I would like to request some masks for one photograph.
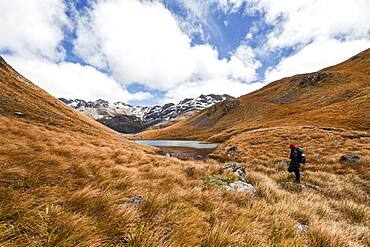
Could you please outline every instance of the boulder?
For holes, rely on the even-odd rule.
[[[245,167],[242,166],[236,163],[229,163],[224,166],[224,169],[229,171],[234,172],[235,176],[237,176],[241,181],[246,182],[245,175],[246,175],[246,171]]]
[[[360,156],[352,154],[347,154],[340,157],[340,163],[345,164],[351,163],[355,163],[359,161],[361,158]]]
[[[304,187],[316,190],[316,191],[320,191],[321,192],[322,191],[321,187],[316,185],[310,184],[304,183],[306,184],[303,184]]]
[[[291,82],[294,84],[292,85],[297,85],[302,88],[303,88],[316,85],[321,81],[327,78],[333,77],[332,76],[332,74],[325,72],[314,72],[312,73],[304,74],[293,76]]]
[[[238,148],[235,146],[230,147],[227,151],[230,152],[238,152]]]
[[[208,178],[209,185],[210,184],[216,187],[224,187],[228,185],[231,181],[227,178],[219,176],[209,175]]]
[[[257,192],[253,185],[247,182],[243,181],[234,181],[224,177],[210,175],[209,177],[208,175],[208,180],[210,184],[216,187],[222,188],[228,191],[247,192],[253,193],[254,197],[257,193]]]
[[[141,196],[135,196],[131,197],[129,202],[133,204],[139,204],[143,201],[143,197]]]
[[[143,202],[143,197],[139,195],[138,195],[125,199],[124,199],[121,205],[123,207],[128,208],[126,207],[131,207],[137,205],[138,205]]]
[[[227,152],[228,154],[233,156],[237,156],[239,152],[238,148],[235,146],[233,146],[229,148],[228,147]]]
[[[225,103],[223,109],[223,113],[225,114],[232,110],[233,109],[234,109],[237,104],[237,101],[225,101]]]
[[[15,112],[13,113],[17,116],[23,116],[25,114],[22,112]]]
[[[240,181],[235,181],[237,182],[232,182],[230,183],[226,186],[224,188],[229,191],[246,192],[251,192],[254,196],[258,193],[257,192],[254,186],[248,183]]]
[[[297,229],[300,234],[304,234],[307,233],[308,229],[308,225],[304,224],[298,223],[296,225]]]

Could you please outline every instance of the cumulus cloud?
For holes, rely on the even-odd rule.
[[[335,64],[345,60],[367,48],[370,47],[370,40],[363,39],[351,41],[343,41],[332,39],[319,39],[303,48],[293,55],[283,59],[280,62],[277,66],[266,71],[265,80],[267,82],[271,82],[280,78],[302,73],[305,73],[318,70]]]
[[[348,0],[327,0],[323,1],[311,0],[298,1],[292,0],[284,0],[280,1],[268,0],[214,0],[218,1],[218,5],[226,11],[241,7],[243,2],[247,5],[245,14],[255,13],[259,12],[264,13],[263,18],[263,25],[271,25],[272,30],[264,36],[265,41],[256,49],[255,53],[261,54],[265,57],[271,56],[281,49],[293,49],[292,54],[287,57],[283,57],[279,63],[265,72],[265,81],[271,82],[271,81],[296,74],[317,70],[338,63],[363,50],[369,47],[370,39],[369,35],[370,29],[370,16],[368,13],[370,9],[370,2],[367,0],[359,0],[355,2]],[[253,29],[248,35],[252,37],[259,34],[259,29]],[[261,19],[254,23],[261,26]]]
[[[248,84],[246,83],[242,83],[239,81],[231,79],[220,78],[216,78],[211,80],[196,81],[188,82],[184,83],[179,86],[168,91],[165,96],[160,103],[176,102],[189,97],[193,98],[198,97],[200,93],[207,94],[227,94],[232,95],[236,97],[243,95],[261,88],[266,84],[261,82],[257,82]]]
[[[370,17],[368,13],[370,8],[370,2],[366,0],[359,0],[355,2],[348,0],[328,0],[324,1],[310,0],[299,1],[291,0],[276,1],[272,0],[205,0],[201,12],[204,19],[213,11],[215,6],[226,14],[238,11],[243,7],[245,15],[252,15],[262,13],[261,18],[254,22],[245,39],[259,39],[259,46],[253,51],[266,59],[280,50],[287,48],[295,51],[288,57],[283,57],[276,67],[270,68],[265,72],[265,81],[270,81],[298,73],[302,73],[322,68],[339,62],[364,49],[369,48]],[[264,34],[261,40],[261,27],[265,27],[270,24],[272,30]],[[187,5],[193,5],[191,0]]]
[[[117,82],[105,74],[100,72],[91,66],[86,66],[76,63],[70,63],[66,62],[58,63],[54,63],[47,60],[33,59],[25,59],[21,57],[5,56],[5,58],[12,66],[29,79],[56,97],[72,98],[70,99],[78,98],[87,100],[108,99],[112,101],[124,101],[148,99],[152,96],[148,93],[140,92],[132,94],[121,88]]]
[[[150,88],[166,91],[180,86],[183,82],[209,80],[222,77],[226,79],[230,77],[246,81],[256,80],[256,69],[259,65],[255,58],[252,50],[244,46],[234,53],[230,60],[220,59],[216,49],[207,44],[192,46],[190,38],[180,29],[175,17],[171,13],[161,2],[129,0],[118,1],[112,0],[98,1],[91,11],[81,18],[88,18],[88,21],[81,21],[78,28],[75,52],[84,59],[88,60],[96,66],[101,66],[105,62],[112,71],[114,78],[126,84],[138,82]],[[93,49],[89,47],[99,47],[100,54]]]
[[[184,97],[195,97],[202,93],[227,93],[237,96],[248,92],[264,84],[251,82],[259,81],[257,70],[266,68],[257,60],[262,57],[262,62],[267,63],[268,56],[280,54],[280,50],[294,50],[288,57],[279,58],[280,62],[266,71],[264,81],[268,82],[282,77],[314,70],[337,63],[362,50],[369,47],[370,16],[367,12],[370,7],[370,1],[330,0],[323,1],[309,0],[300,1],[288,0],[277,1],[269,0],[207,0],[203,1],[189,0],[176,0],[188,14],[185,17],[178,13],[171,13],[163,4],[167,0],[93,0],[83,9],[68,9],[73,5],[73,1],[68,4],[63,0],[14,0],[0,2],[1,13],[0,18],[0,53],[7,54],[10,61],[20,71],[56,96],[91,99],[102,98],[110,100],[138,100],[153,97],[148,93],[140,92],[132,95],[125,89],[131,84],[142,84],[142,88],[162,91],[165,95],[165,100],[178,100]],[[203,37],[203,41],[207,41],[207,32],[219,33],[213,14],[236,14],[242,7],[246,7],[243,14],[261,16],[253,23],[245,39],[235,51],[230,52],[228,59],[221,59],[217,49],[206,43],[201,45],[193,45],[191,41],[193,32]],[[64,46],[66,32],[74,32],[76,38],[73,42],[73,53]],[[83,65],[66,61],[74,54],[80,58]],[[247,45],[251,42],[258,45],[253,49]],[[75,14],[66,16],[66,9]]]
[[[336,38],[344,37],[348,39],[360,39],[368,36],[370,28],[370,15],[368,14],[370,7],[370,2],[367,0],[358,0],[354,2],[350,0],[327,0],[323,1],[309,0],[302,1],[288,0],[281,1],[267,0],[250,0],[247,2],[253,2],[256,9],[261,10],[265,12],[265,19],[268,24],[274,25],[273,31],[269,34],[267,43],[270,48],[279,48],[293,46],[299,44],[306,44],[318,38]]]
[[[0,53],[12,54],[5,56],[9,63],[28,78],[47,91],[56,97],[76,98],[80,98],[88,100],[95,100],[101,98],[113,101],[117,100],[124,101],[148,99],[153,96],[149,93],[140,92],[131,94],[115,80],[108,75],[99,71],[91,66],[67,62],[65,60],[65,52],[62,42],[65,37],[66,29],[73,30],[73,24],[66,14],[67,7],[63,0],[29,0],[25,1],[21,0],[13,0],[11,1],[0,1],[0,8],[3,12],[0,16]],[[99,47],[93,46],[84,48],[92,50],[99,51]],[[94,61],[94,63],[98,63],[102,61]]]
[[[26,0],[13,0],[9,1],[0,1],[0,7],[1,11],[0,20],[0,31],[1,35],[0,42],[0,50],[7,50],[13,53],[27,57],[41,56],[53,60],[60,60],[64,54],[64,49],[60,44],[64,36],[63,29],[68,28],[71,24],[65,13],[66,8],[62,0]]]

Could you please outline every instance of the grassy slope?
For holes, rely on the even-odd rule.
[[[235,246],[366,246],[370,244],[369,170],[366,158],[360,164],[343,166],[338,163],[338,153],[332,153],[333,148],[342,152],[354,152],[369,158],[368,137],[363,132],[343,130],[333,130],[302,128],[298,130],[287,127],[273,127],[251,131],[246,135],[233,135],[228,141],[241,147],[241,158],[248,170],[248,178],[258,190],[257,198],[253,198],[248,194],[229,192],[210,186],[205,178],[209,175],[233,176],[220,172],[221,165],[211,160],[206,163],[183,162],[175,159],[155,156],[152,150],[127,141],[115,133],[64,105],[12,70],[10,66],[0,62],[0,246]],[[307,150],[310,160],[303,175],[303,181],[321,186],[321,192],[309,189],[300,191],[283,189],[279,183],[293,179],[283,168],[276,166],[275,161],[289,154],[284,145],[307,134]],[[145,198],[141,204],[133,205],[124,202],[137,194]],[[300,233],[296,226],[298,222],[309,226],[307,233]],[[195,174],[187,175],[184,170],[189,166],[196,166]],[[15,117],[14,111],[24,112],[25,116]]]

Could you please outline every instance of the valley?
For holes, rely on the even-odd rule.
[[[273,82],[261,89],[241,97],[220,102],[184,118],[169,127],[136,133],[136,138],[155,140],[194,140],[220,144],[207,158],[186,160],[158,155],[160,149],[136,143],[71,107],[55,98],[13,69],[4,59],[0,59],[0,246],[334,246],[370,246],[370,107],[370,48],[342,63],[316,72],[298,75]],[[305,148],[307,163],[302,166],[302,184],[293,184],[293,174],[287,172],[291,142]],[[126,117],[125,122],[134,122],[141,116]],[[124,131],[142,131],[128,126]]]

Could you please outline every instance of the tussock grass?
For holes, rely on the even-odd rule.
[[[12,125],[1,125],[2,130],[13,142],[2,141],[0,185],[0,243],[5,246],[36,246],[40,245],[87,246],[332,246],[367,246],[369,242],[369,183],[363,171],[365,164],[346,166],[339,163],[339,159],[331,156],[320,140],[307,138],[306,146],[308,162],[302,169],[302,182],[320,186],[322,191],[306,188],[298,190],[285,190],[281,183],[294,180],[292,176],[276,164],[277,160],[286,158],[289,150],[284,147],[284,140],[268,146],[271,153],[260,160],[258,155],[267,148],[265,141],[251,144],[245,140],[248,136],[237,136],[223,145],[237,144],[241,154],[238,161],[247,167],[247,179],[257,188],[257,198],[248,193],[228,192],[209,184],[208,176],[216,176],[234,179],[232,173],[222,172],[222,165],[215,161],[189,162],[156,156],[140,148],[128,148],[132,144],[120,139],[102,140],[98,138],[78,134],[71,138],[70,133],[45,129],[41,126],[30,125],[12,120]],[[259,137],[266,140],[266,136],[279,136],[279,131],[295,137],[291,129],[274,128]],[[307,232],[300,233],[296,224],[308,225]],[[370,151],[366,148],[357,152],[363,157],[368,157]],[[136,204],[131,202],[133,196],[142,196],[142,201]],[[349,145],[355,145],[352,141],[341,148],[345,154]],[[189,167],[195,167],[190,177],[185,170]],[[309,137],[309,130],[302,128],[302,133]],[[16,129],[17,123],[22,131]],[[8,119],[1,119],[9,124]],[[251,150],[249,145],[256,149]]]
[[[319,126],[291,125],[277,121],[273,127],[259,126],[235,126],[225,132],[219,129],[215,138],[224,141],[217,155],[224,161],[237,161],[246,167],[248,180],[256,187],[257,195],[227,191],[208,182],[211,175],[233,180],[235,176],[222,170],[223,165],[214,160],[198,161],[182,161],[155,155],[155,150],[135,144],[114,133],[63,105],[35,86],[23,84],[12,74],[8,75],[0,68],[0,246],[208,246],[370,246],[370,240],[370,172],[369,165],[370,153],[369,136],[367,132],[340,128],[323,128]],[[297,189],[284,189],[282,183],[294,180],[284,167],[278,167],[276,161],[285,159],[289,156],[288,144],[295,141],[306,150],[307,164],[302,167],[302,183],[320,186],[321,190],[304,187]],[[339,157],[347,153],[354,153],[362,157],[361,161],[353,164],[340,164]],[[225,148],[237,145],[239,152],[236,156],[227,155]],[[259,109],[255,103],[243,110],[252,115]],[[13,117],[15,111],[22,111],[27,114],[22,118]],[[2,98],[12,99],[15,104],[2,104]],[[299,224],[308,227],[305,231],[298,229]],[[186,171],[188,167],[195,167],[190,175]]]

